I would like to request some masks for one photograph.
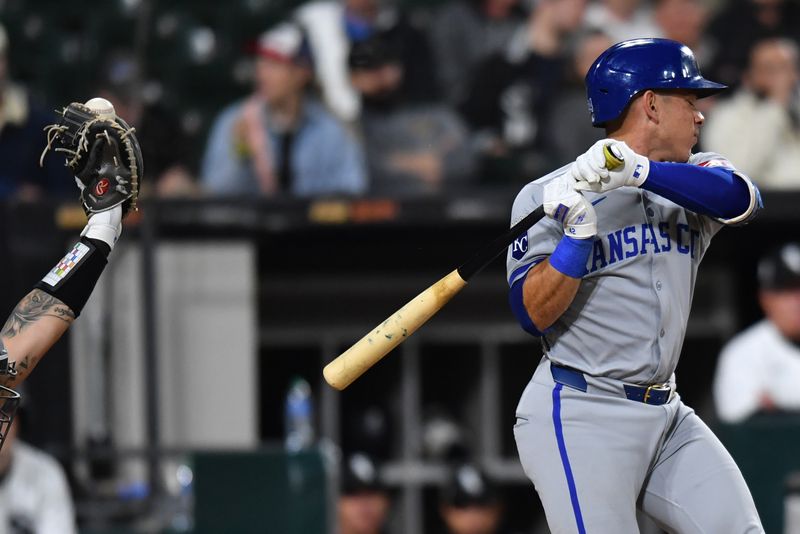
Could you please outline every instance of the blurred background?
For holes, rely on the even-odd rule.
[[[800,239],[800,103],[798,68],[800,5],[794,0],[233,0],[35,0],[0,0],[0,311],[10,310],[51,267],[85,224],[72,179],[53,153],[37,166],[45,141],[42,129],[66,103],[103,95],[137,131],[146,161],[141,210],[127,219],[121,241],[81,318],[28,380],[17,440],[0,463],[5,474],[25,449],[42,461],[42,496],[13,487],[2,473],[0,495],[27,495],[28,504],[0,496],[0,532],[81,532],[454,533],[547,533],[541,506],[519,464],[512,432],[516,402],[541,357],[539,342],[519,329],[509,312],[503,260],[498,259],[430,323],[348,389],[338,393],[322,382],[321,367],[383,319],[508,226],[511,204],[522,185],[574,159],[603,134],[591,126],[581,79],[598,53],[620,39],[661,36],[679,40],[693,48],[705,76],[732,86],[724,95],[700,101],[707,119],[698,149],[721,152],[760,185],[766,208],[752,225],[719,233],[701,268],[678,376],[680,394],[718,433],[739,463],[751,487],[767,532],[799,532],[800,408],[800,250],[789,243]],[[721,353],[733,336],[776,323],[781,347],[751,342],[729,366],[713,397]],[[753,401],[729,414],[726,393],[742,400],[746,391]],[[739,383],[759,375],[756,385]]]

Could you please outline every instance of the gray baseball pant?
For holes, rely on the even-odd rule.
[[[626,534],[639,532],[636,519],[637,506],[667,532],[685,534],[747,534],[764,532],[750,493],[738,468],[728,452],[703,421],[674,394],[668,403],[658,406],[625,399],[621,382],[611,379],[586,376],[587,392],[554,382],[548,360],[544,357],[519,401],[514,432],[522,466],[538,492],[552,533]]]

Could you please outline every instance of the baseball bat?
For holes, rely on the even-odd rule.
[[[338,390],[343,390],[397,346],[403,342],[434,315],[458,293],[464,288],[470,279],[478,273],[525,231],[544,217],[544,206],[539,206],[512,227],[476,252],[470,259],[426,289],[386,319],[322,369],[324,377],[328,384]],[[607,145],[604,149],[607,168],[614,169],[623,163],[622,157],[614,147]]]
[[[623,165],[624,163],[624,158],[620,151],[615,145],[608,144],[603,147],[603,152],[605,157],[606,167],[609,170],[613,170]]]

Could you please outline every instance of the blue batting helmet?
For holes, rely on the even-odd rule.
[[[642,38],[620,42],[609,48],[598,57],[590,68],[585,78],[589,108],[594,126],[599,127],[619,117],[633,98],[639,93],[648,89],[657,90],[686,89],[697,93],[699,97],[709,96],[727,88],[727,86],[704,79],[700,72],[692,51],[685,45],[673,40],[654,38]]]

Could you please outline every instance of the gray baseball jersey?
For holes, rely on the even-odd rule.
[[[604,193],[585,193],[597,212],[598,232],[587,266],[588,271],[571,306],[542,337],[546,353],[551,360],[578,369],[594,376],[607,376],[633,383],[646,384],[667,382],[677,366],[691,305],[698,266],[714,235],[722,226],[722,222],[692,212],[660,196],[638,188],[625,187]],[[531,267],[551,254],[563,236],[562,224],[547,217],[513,243],[507,254],[507,270],[509,285],[523,278]],[[565,166],[523,188],[513,206],[512,225],[542,203],[543,185],[567,173],[570,166]],[[689,162],[698,165],[719,164],[731,166],[723,157],[712,153],[700,153],[692,156]]]
[[[724,223],[744,221],[756,210],[756,193],[749,181],[752,200],[748,212],[732,221],[720,221],[695,213],[646,190],[626,186],[603,194],[585,193],[597,211],[598,231],[577,295],[566,311],[542,336],[545,354],[518,404],[514,431],[521,462],[540,495],[552,533],[611,534],[638,532],[637,507],[671,533],[763,533],[752,498],[734,461],[702,420],[673,393],[659,405],[629,400],[626,389],[631,384],[649,385],[670,382],[674,388],[674,376],[689,315],[698,266],[712,238]],[[548,257],[564,235],[561,223],[548,218],[539,222],[509,248],[507,260],[508,284],[520,283],[532,266]],[[512,225],[542,203],[543,185],[569,172],[568,165],[524,187],[513,205]],[[702,153],[691,156],[690,164],[733,167],[718,154]]]

